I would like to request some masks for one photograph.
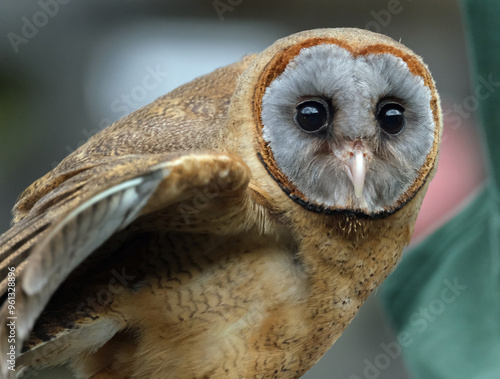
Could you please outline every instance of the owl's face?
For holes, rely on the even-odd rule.
[[[264,155],[263,162],[271,174],[285,192],[308,209],[327,213],[347,211],[371,217],[381,217],[393,213],[410,200],[426,180],[429,170],[427,162],[435,140],[436,123],[432,105],[434,100],[425,75],[415,69],[413,62],[400,51],[361,53],[335,43],[309,43],[284,57],[276,58],[267,66],[274,65],[273,74],[268,76],[259,108]]]

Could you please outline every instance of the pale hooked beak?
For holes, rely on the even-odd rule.
[[[346,172],[354,187],[354,191],[356,198],[361,198],[363,189],[366,172],[366,158],[362,146],[357,145],[359,146],[355,146],[354,151],[350,153],[350,157],[345,161],[345,166]]]

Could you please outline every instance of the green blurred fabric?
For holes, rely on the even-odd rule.
[[[397,330],[405,361],[412,377],[416,379],[500,379],[500,162],[500,0],[461,0],[464,21],[469,41],[469,50],[473,76],[474,96],[478,103],[478,117],[484,132],[484,145],[489,167],[489,179],[479,195],[460,213],[405,256],[400,266],[388,279],[382,289],[382,300]],[[489,83],[491,91],[479,89]]]

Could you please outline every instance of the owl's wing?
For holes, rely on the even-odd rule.
[[[175,153],[145,156],[108,157],[64,175],[53,189],[34,204],[29,215],[0,237],[0,270],[4,279],[1,283],[0,292],[5,300],[0,312],[2,323],[0,339],[2,357],[6,352],[8,331],[6,326],[8,317],[16,317],[17,346],[19,350],[51,296],[70,273],[86,258],[111,236],[135,223],[139,224],[155,211],[162,215],[163,222],[157,226],[146,222],[148,228],[209,229],[214,222],[227,228],[238,227],[231,219],[252,212],[252,192],[249,188],[250,171],[244,162],[236,155],[208,152]],[[15,302],[9,302],[14,296],[10,294],[15,278]],[[206,193],[203,203],[198,198]],[[16,267],[13,274],[9,274],[11,267]]]

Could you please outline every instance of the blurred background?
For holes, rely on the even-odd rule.
[[[358,27],[386,34],[405,44],[424,58],[435,78],[442,100],[445,122],[441,159],[438,174],[431,186],[420,216],[414,240],[418,241],[452,215],[480,185],[484,177],[482,155],[474,120],[476,103],[472,99],[462,23],[457,1],[368,0],[351,2],[336,0],[289,1],[237,0],[193,1],[114,0],[102,1],[39,0],[30,2],[2,1],[0,8],[0,233],[8,229],[11,216],[10,210],[21,191],[51,169],[92,135],[111,123],[193,78],[240,59],[245,54],[259,52],[279,38],[301,30],[322,27]],[[352,324],[334,346],[305,377],[310,378],[370,378],[409,379],[401,355],[394,356],[387,368],[372,371],[368,368],[395,338],[375,294],[366,303]],[[71,378],[65,370],[59,369],[37,374],[41,378]]]

